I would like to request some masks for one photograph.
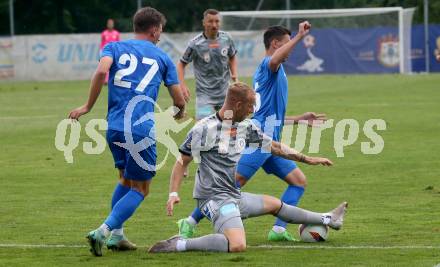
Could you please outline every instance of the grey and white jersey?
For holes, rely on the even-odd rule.
[[[272,139],[268,136],[263,134],[259,128],[249,119],[239,123],[232,124],[231,121],[222,121],[217,113],[198,122],[191,130],[188,134],[186,139],[180,147],[179,151],[183,154],[192,156],[199,165],[196,174],[196,181],[192,196],[196,199],[221,201],[233,198],[240,199],[240,191],[236,186],[236,181],[235,177],[236,167],[241,155],[242,151],[247,147],[255,148],[262,147],[269,150]],[[250,151],[247,148],[246,152]]]
[[[229,59],[237,53],[234,43],[231,37],[227,32],[219,31],[217,38],[213,40],[208,39],[202,32],[190,41],[183,55],[180,60],[187,64],[193,61],[194,67],[194,72],[196,80],[196,91],[197,101],[202,104],[219,105],[223,104],[230,79]]]

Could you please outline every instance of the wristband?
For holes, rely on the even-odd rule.
[[[170,194],[169,192],[169,197],[178,197],[178,193],[176,192],[171,192]]]

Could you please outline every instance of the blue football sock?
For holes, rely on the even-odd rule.
[[[135,190],[130,190],[127,194],[118,201],[113,208],[110,214],[104,223],[108,226],[110,230],[116,229],[120,229],[125,221],[130,218],[137,208],[142,202],[144,200],[144,196],[139,192]]]
[[[198,207],[196,207],[193,211],[191,215],[191,216],[198,224],[204,217],[204,215],[203,215]]]
[[[123,184],[118,183],[117,184],[114,190],[111,203],[111,209],[113,209],[113,208],[118,201],[130,191],[130,187],[122,185]]]
[[[283,194],[281,198],[281,200],[285,203],[293,206],[297,206],[298,203],[304,192],[304,187],[297,186],[293,185],[289,185]],[[287,224],[287,223],[277,218],[275,223],[274,225],[286,228]]]

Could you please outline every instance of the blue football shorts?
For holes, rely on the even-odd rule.
[[[243,153],[238,163],[236,172],[248,180],[252,178],[252,177],[261,166],[267,174],[273,174],[281,179],[285,179],[286,176],[297,167],[296,163],[294,161],[285,159],[281,157],[273,155],[270,153],[262,152],[260,148],[251,153],[245,153],[250,150],[247,148]]]
[[[153,144],[147,147],[146,149],[139,152],[140,157],[138,158],[138,162],[135,160],[128,150],[113,143],[115,142],[126,143],[124,132],[112,130],[108,130],[106,136],[107,142],[111,151],[115,164],[115,168],[117,168],[124,171],[124,178],[132,180],[142,181],[149,180],[155,176],[156,156],[157,158],[156,149],[156,144]],[[144,137],[132,134],[134,143],[141,141]],[[154,166],[154,169],[150,167]],[[149,168],[146,166],[150,166]]]

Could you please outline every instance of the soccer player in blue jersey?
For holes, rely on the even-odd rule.
[[[266,56],[256,70],[253,83],[257,99],[253,119],[259,123],[264,130],[266,134],[272,135],[274,141],[280,141],[284,123],[297,123],[301,120],[308,121],[311,125],[314,120],[321,120],[325,119],[324,115],[316,115],[313,113],[308,113],[298,116],[285,116],[288,97],[288,81],[282,64],[288,57],[291,52],[298,42],[308,33],[311,26],[309,22],[306,21],[299,24],[298,33],[292,38],[289,30],[281,26],[274,26],[267,29],[264,34],[264,43],[266,51]],[[280,199],[289,205],[296,206],[304,192],[307,180],[304,174],[294,162],[265,152],[258,150],[253,153],[243,155],[238,164],[236,178],[242,187],[255,173],[261,166],[267,174],[273,174],[282,179],[289,185]],[[268,235],[269,241],[294,241],[292,235],[286,231],[286,227],[287,223],[278,218]],[[279,124],[270,123],[275,121]]]
[[[137,11],[133,19],[135,38],[131,40],[110,43],[104,47],[98,67],[91,81],[89,98],[86,104],[72,111],[68,117],[76,120],[82,115],[89,112],[92,108],[98,97],[105,80],[106,73],[109,72],[108,86],[109,90],[107,119],[108,123],[107,140],[115,162],[115,167],[119,169],[119,182],[114,190],[111,202],[112,211],[100,227],[90,232],[87,237],[93,255],[102,256],[102,248],[105,241],[108,249],[121,250],[133,250],[137,247],[126,239],[123,233],[123,224],[134,212],[148,194],[152,177],[155,175],[156,151],[154,129],[154,106],[162,80],[167,87],[175,105],[180,110],[175,116],[176,120],[183,116],[185,101],[180,88],[175,66],[169,57],[160,49],[156,45],[166,21],[163,14],[151,7],[146,7]],[[139,143],[142,151],[137,150]]]
[[[256,92],[256,104],[253,118],[256,123],[261,126],[266,134],[272,137],[274,141],[280,141],[282,129],[285,123],[297,123],[304,120],[310,125],[325,120],[325,115],[308,112],[298,116],[285,116],[288,96],[288,81],[282,63],[286,60],[293,49],[309,31],[311,25],[307,21],[299,24],[298,33],[292,38],[289,30],[281,26],[271,26],[264,32],[264,43],[266,51],[266,56],[258,67],[254,76],[254,88]],[[259,149],[254,152],[242,155],[237,167],[236,174],[237,186],[244,186],[261,166],[266,173],[275,175],[285,181],[289,185],[280,199],[284,202],[295,207],[303,194],[307,180],[302,171],[296,166],[295,162],[284,159],[278,156],[265,153]],[[195,226],[203,216],[197,207],[188,218],[179,220],[179,234],[187,238],[193,235]],[[287,223],[278,218],[268,235],[268,241],[293,241],[294,239],[290,233],[286,231]]]

